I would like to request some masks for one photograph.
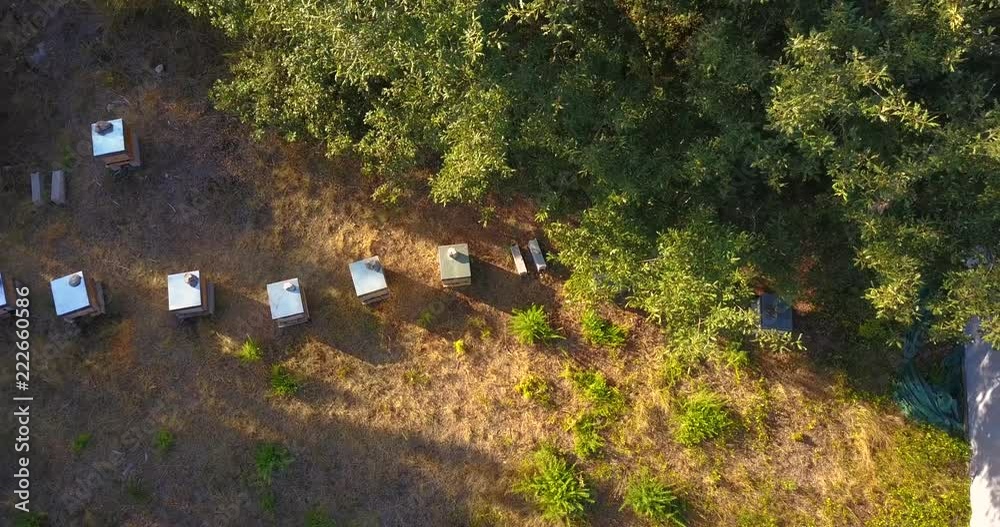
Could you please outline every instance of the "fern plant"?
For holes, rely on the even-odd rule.
[[[627,337],[627,330],[602,317],[594,309],[588,309],[583,315],[581,322],[582,336],[590,343],[596,346],[605,347],[611,349],[616,349],[621,348],[625,344]]]
[[[241,346],[237,354],[240,360],[245,363],[251,363],[260,361],[262,358],[262,350],[260,346],[253,338],[248,336],[247,338]]]
[[[271,394],[278,397],[285,397],[295,395],[300,390],[300,384],[298,379],[282,365],[273,365],[271,375]]]
[[[544,343],[564,338],[549,323],[547,314],[542,306],[535,304],[524,310],[514,309],[511,324],[511,329],[517,339],[523,344],[532,345],[539,343]]]
[[[628,483],[624,495],[622,509],[629,508],[638,516],[659,525],[672,525],[678,527],[685,527],[683,503],[670,487],[652,476],[646,470],[633,477]]]
[[[690,396],[682,404],[680,413],[678,417],[678,425],[675,431],[675,439],[684,446],[693,446],[725,435],[734,427],[735,423],[723,400],[718,395],[705,391],[700,391]]]
[[[577,473],[574,466],[568,463],[558,451],[549,446],[543,446],[534,453],[528,473],[514,487],[515,492],[524,495],[539,508],[543,518],[550,521],[568,524],[581,520],[586,514],[587,507],[595,502],[592,493],[581,475]]]

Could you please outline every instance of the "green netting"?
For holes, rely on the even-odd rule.
[[[941,377],[943,386],[933,385],[926,381],[913,364],[913,360],[919,354],[925,334],[926,320],[921,318],[914,326],[905,338],[903,351],[904,363],[900,379],[896,382],[894,398],[904,414],[909,418],[925,422],[953,433],[963,433],[963,424],[956,397],[961,391],[961,353],[950,353],[941,363],[942,373]]]

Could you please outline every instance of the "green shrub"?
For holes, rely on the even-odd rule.
[[[652,476],[648,472],[643,471],[628,482],[624,496],[622,509],[628,507],[638,516],[661,525],[671,524],[680,527],[685,527],[683,503],[670,487]]]
[[[162,454],[168,453],[173,447],[175,443],[175,439],[172,433],[166,429],[162,429],[156,432],[154,440],[156,449]]]
[[[585,411],[569,421],[569,429],[573,432],[574,442],[574,452],[580,459],[587,459],[601,452],[604,447],[605,442],[600,433],[608,424],[605,418],[593,411]]]
[[[306,514],[305,527],[335,527],[334,521],[328,517],[330,516],[320,509],[313,509]]]
[[[584,314],[581,320],[582,334],[585,339],[591,344],[612,349],[616,349],[621,348],[625,344],[627,337],[627,330],[600,316],[596,311],[589,309]]]
[[[153,498],[149,491],[141,480],[136,478],[126,480],[125,489],[128,497],[136,503],[142,504],[147,503]]]
[[[49,525],[48,517],[45,513],[32,512],[27,513],[18,513],[14,523],[14,527],[45,527]]]
[[[270,486],[274,474],[290,465],[293,460],[291,453],[282,445],[275,443],[265,443],[258,446],[255,453],[255,462],[258,480],[260,483]]]
[[[675,431],[675,439],[684,446],[693,446],[712,439],[724,436],[732,429],[735,423],[723,400],[718,396],[710,392],[700,391],[687,398],[682,405],[678,418],[678,424]]]
[[[604,375],[600,372],[583,370],[575,371],[568,369],[562,375],[571,381],[575,393],[591,403],[596,411],[603,415],[615,415],[624,410],[624,398],[618,389],[610,385]]]
[[[467,347],[466,343],[464,339],[459,339],[454,341],[453,345],[456,357],[463,357],[467,352]]]
[[[531,345],[538,343],[544,343],[563,338],[549,323],[547,314],[541,305],[533,305],[525,310],[514,309],[511,324],[512,331],[517,339],[524,344]]]
[[[625,409],[624,398],[618,389],[608,384],[607,379],[600,371],[574,371],[568,368],[562,375],[571,381],[575,393],[589,404],[588,408],[569,421],[568,428],[574,433],[574,451],[582,460],[594,456],[603,449],[605,442],[600,433],[618,418]]]
[[[549,384],[545,379],[533,374],[528,374],[521,379],[515,386],[515,390],[526,400],[531,401],[546,406],[551,405],[551,388]]]
[[[295,376],[282,365],[274,365],[272,368],[270,381],[271,387],[271,394],[280,397],[285,397],[295,395],[300,390],[300,382]]]
[[[92,438],[92,434],[88,433],[84,433],[77,436],[74,440],[72,447],[74,453],[78,454],[84,450],[88,447]]]
[[[523,495],[537,506],[546,520],[569,523],[582,519],[585,515],[587,506],[594,503],[591,491],[581,475],[577,473],[574,466],[570,465],[558,451],[548,446],[543,446],[533,454],[532,462],[526,475],[515,484],[514,491]]]
[[[252,338],[248,336],[247,338],[241,346],[237,354],[240,360],[245,363],[251,363],[261,361],[263,354],[260,345]]]

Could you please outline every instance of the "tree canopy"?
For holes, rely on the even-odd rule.
[[[957,338],[969,315],[984,315],[986,339],[1000,345],[1000,270],[985,263],[1000,250],[1000,113],[995,86],[1000,78],[1000,55],[992,27],[997,18],[994,1],[900,0],[869,2],[690,0],[176,0],[194,14],[207,17],[239,44],[229,76],[214,87],[216,104],[256,128],[323,143],[331,155],[351,153],[364,160],[364,171],[381,182],[374,197],[394,202],[407,190],[425,188],[438,203],[480,203],[510,187],[538,196],[562,261],[575,272],[568,286],[572,297],[592,303],[625,299],[671,329],[703,322],[747,303],[756,280],[793,299],[808,296],[800,276],[811,269],[843,271],[841,298],[862,297],[883,323],[906,327],[926,308],[935,313],[933,333],[939,339]],[[984,264],[967,268],[970,257]]]

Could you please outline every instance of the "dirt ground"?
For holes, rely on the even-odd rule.
[[[761,414],[759,429],[747,429],[731,448],[683,449],[670,440],[671,397],[658,388],[656,359],[662,337],[636,314],[619,310],[609,315],[632,329],[628,346],[618,354],[592,349],[580,341],[575,307],[563,303],[560,271],[522,279],[513,273],[507,245],[542,236],[529,201],[500,201],[494,221],[484,228],[471,208],[440,208],[421,198],[387,209],[368,199],[372,187],[351,160],[326,160],[309,146],[291,145],[271,136],[255,140],[243,125],[211,108],[206,91],[223,74],[224,44],[203,27],[175,14],[116,21],[88,3],[72,2],[48,18],[18,53],[3,59],[1,165],[6,165],[0,201],[0,269],[31,287],[33,367],[32,473],[35,509],[47,512],[55,525],[177,526],[198,525],[301,525],[308,510],[323,509],[340,525],[541,525],[531,506],[510,491],[520,462],[543,440],[572,445],[564,422],[579,407],[559,374],[567,364],[603,370],[625,393],[632,411],[612,434],[608,456],[582,464],[598,492],[593,525],[640,525],[636,518],[618,509],[622,478],[641,465],[670,477],[691,501],[691,525],[735,525],[742,510],[771,510],[787,519],[780,525],[806,525],[794,518],[819,518],[831,495],[844,505],[836,525],[860,525],[871,506],[863,473],[900,419],[836,398],[836,385],[802,357],[764,357],[746,378],[710,374],[705,382],[737,402],[744,420]],[[139,132],[144,168],[115,180],[89,154],[89,122],[120,115]],[[75,327],[54,319],[48,280],[82,269],[104,282],[109,314]],[[217,285],[216,315],[180,323],[166,312],[165,274],[196,269]],[[506,329],[511,310],[543,303],[570,338],[554,348],[532,348],[517,344]],[[280,331],[270,322],[264,284],[299,277],[307,290],[312,323]],[[392,297],[370,310],[356,301],[346,264],[374,253],[382,257]],[[253,465],[254,448],[263,442],[281,442],[293,453],[294,462],[274,477],[275,511],[263,511]],[[474,286],[456,291],[443,291],[437,274],[436,245],[468,242],[474,259]],[[34,207],[29,200],[28,172],[66,168],[70,205]],[[512,389],[517,380],[532,371],[556,385],[555,411],[524,401]],[[305,381],[298,397],[268,396],[269,370],[280,363]],[[266,353],[261,363],[245,365],[234,354],[247,335],[261,342]],[[153,437],[160,428],[173,431],[177,444],[166,456],[155,451]],[[13,353],[6,353],[0,369],[4,395],[12,394]],[[81,434],[92,434],[89,447],[74,453],[73,440]],[[0,330],[0,347],[13,350],[13,329]],[[16,429],[8,418],[0,436],[10,446]],[[14,466],[12,447],[0,448],[2,466]],[[457,357],[452,343],[463,337],[469,352]],[[0,482],[3,497],[11,496],[7,478]]]

